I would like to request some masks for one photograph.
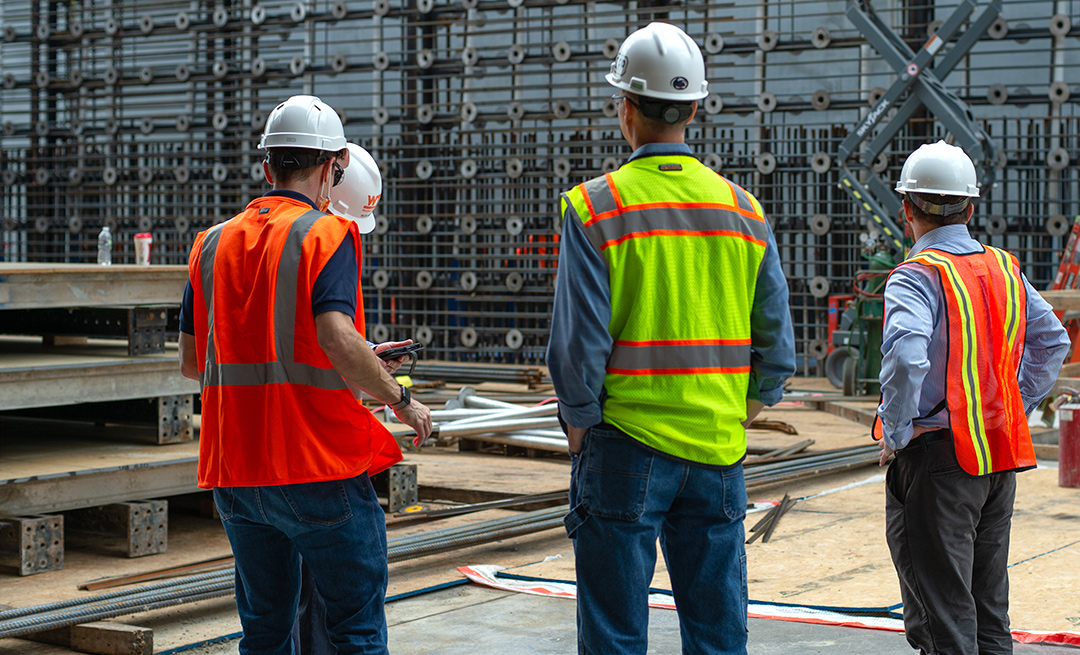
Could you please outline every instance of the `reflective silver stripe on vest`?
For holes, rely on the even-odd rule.
[[[589,228],[584,228],[583,231],[586,238],[598,255],[603,256],[602,246],[603,242],[600,238],[600,232]],[[582,224],[581,216],[579,216],[575,207],[566,194],[562,194],[565,204],[565,208],[563,218],[564,222],[572,220]]]
[[[593,211],[594,216],[617,210],[618,206],[608,184],[606,175],[591,179],[582,185]]]
[[[738,205],[740,209],[756,214],[756,211],[745,190],[739,186],[732,183],[731,187],[735,193]]]
[[[641,210],[628,209],[624,213],[592,223],[585,228],[591,242],[598,248],[609,242],[628,235],[656,230],[673,230],[697,232],[724,231],[748,236],[764,243],[768,237],[768,228],[765,222],[749,218],[730,210],[711,208],[677,208],[652,207]]]
[[[219,364],[207,369],[204,386],[226,385],[231,386],[257,386],[284,383],[304,385],[324,389],[342,389],[347,388],[341,377],[332,369],[323,369],[300,363],[284,363],[279,361],[253,364]]]
[[[214,256],[221,226],[217,226],[206,234],[200,263],[210,319],[210,332],[208,336],[207,363],[203,378],[203,386],[247,386],[290,383],[331,390],[348,389],[337,370],[320,368],[294,361],[294,347],[298,272],[302,257],[303,240],[317,220],[325,215],[315,209],[305,213],[293,221],[278,263],[274,309],[274,325],[276,362],[241,364],[217,364],[212,356],[213,333],[212,300]],[[205,258],[209,254],[209,267]]]
[[[646,209],[636,209],[629,205],[619,214],[593,222],[585,227],[586,236],[597,251],[602,252],[604,244],[628,235],[656,230],[703,231],[726,231],[749,236],[760,241],[767,241],[769,230],[765,221],[747,217],[734,211],[720,208],[700,207],[683,208],[671,207],[650,207]],[[617,208],[614,197],[605,177],[598,177],[583,184],[589,195],[595,216],[604,212],[599,207]],[[747,195],[739,188],[732,185],[741,208],[754,211]]]
[[[208,330],[205,362],[202,386],[207,386],[206,380],[208,373],[216,363],[216,357],[214,343],[214,332],[215,320],[213,308],[214,273],[214,265],[219,237],[224,224],[222,223],[209,229],[203,239],[200,257],[200,275],[202,279],[202,287],[207,313]]]
[[[274,319],[275,345],[278,362],[294,362],[294,349],[298,269],[301,261],[303,241],[316,221],[325,214],[313,209],[294,220],[287,236],[278,264],[276,290],[274,301]]]
[[[749,366],[751,353],[750,344],[729,345],[725,344],[659,345],[644,345],[628,346],[616,342],[607,363],[607,369],[630,370],[697,369],[708,368],[740,368]]]

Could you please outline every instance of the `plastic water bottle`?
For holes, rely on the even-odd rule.
[[[103,227],[98,236],[98,244],[97,263],[104,266],[111,265],[112,237],[109,227],[107,225]]]

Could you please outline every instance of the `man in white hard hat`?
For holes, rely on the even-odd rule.
[[[273,190],[250,203],[242,213],[197,235],[189,260],[189,285],[181,311],[180,357],[182,374],[202,382],[202,410],[198,486],[211,489],[236,559],[236,600],[244,632],[238,648],[242,654],[289,655],[300,587],[300,557],[308,566],[326,606],[328,631],[338,654],[387,653],[387,632],[383,606],[387,577],[385,518],[368,477],[402,459],[395,439],[357,400],[360,390],[389,405],[423,442],[431,432],[430,412],[386,371],[363,335],[363,307],[358,293],[360,257],[358,227],[348,219],[326,213],[331,187],[340,180],[350,159],[341,121],[332,108],[313,96],[293,96],[270,112],[260,146],[268,151],[264,171]]]
[[[1008,547],[1017,473],[1036,465],[1026,418],[1053,386],[1069,346],[1068,335],[1048,304],[1026,279],[1015,256],[972,239],[967,228],[979,192],[974,165],[962,149],[941,141],[921,146],[906,159],[896,190],[903,195],[903,211],[916,241],[907,258],[889,276],[884,293],[885,313],[880,379],[882,394],[874,435],[882,440],[881,466],[896,452],[886,478],[886,534],[901,589],[906,637],[913,648],[941,655],[996,655],[1013,653],[1008,614]]]
[[[663,549],[680,621],[684,654],[746,653],[747,595],[743,523],[747,499],[742,464],[746,451],[745,425],[765,406],[781,400],[783,382],[795,372],[794,342],[787,287],[774,238],[760,203],[752,195],[701,164],[685,143],[685,131],[707,89],[703,57],[693,40],[673,24],[653,23],[626,38],[606,79],[617,91],[619,125],[634,154],[617,171],[581,184],[561,197],[562,236],[548,360],[572,454],[571,509],[564,522],[575,546],[578,593],[578,652],[591,655],[642,654],[647,650],[648,590],[655,566],[657,538]]]
[[[352,142],[347,144],[349,155],[340,184],[332,186],[329,192],[328,212],[353,221],[362,235],[372,232],[376,223],[373,213],[382,196],[382,182],[381,173],[375,160],[367,150]],[[294,655],[335,655],[336,651],[326,627],[326,610],[325,603],[319,594],[311,570],[305,563],[302,567],[302,583],[296,623],[293,629]],[[400,368],[405,357],[379,361],[391,376]],[[367,342],[377,353],[389,348],[411,344],[411,340],[378,344]]]

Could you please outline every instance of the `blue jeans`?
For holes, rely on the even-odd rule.
[[[746,654],[747,635],[747,585],[743,522],[747,499],[742,466],[721,470],[696,466],[658,455],[612,426],[603,423],[587,431],[580,454],[572,458],[570,509],[565,521],[568,534],[574,541],[578,590],[578,643],[580,655],[643,655],[647,652],[648,586],[655,569],[656,543],[658,537],[668,569],[679,618],[684,655]]]
[[[279,486],[214,488],[213,495],[236,560],[236,602],[244,633],[239,645],[240,655],[293,655],[292,633],[301,589],[301,555],[311,572],[317,589],[326,606],[326,630],[340,655],[388,653],[384,601],[388,576],[385,518],[367,474],[352,479]]]

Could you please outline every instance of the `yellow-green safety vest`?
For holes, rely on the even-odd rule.
[[[562,195],[560,212],[566,221],[576,215],[589,242],[608,264],[612,315],[608,328],[614,344],[605,368],[603,420],[653,449],[696,463],[726,467],[743,459],[746,449],[745,417],[751,358],[751,310],[759,271],[770,233],[759,201],[691,156],[667,155],[636,158],[612,173],[588,181]]]

